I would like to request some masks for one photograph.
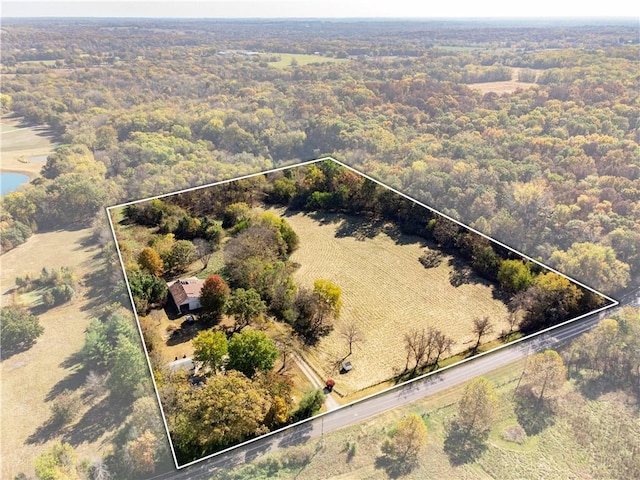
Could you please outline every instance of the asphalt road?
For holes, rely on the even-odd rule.
[[[278,433],[263,437],[245,445],[182,469],[150,477],[149,480],[171,479],[186,480],[208,480],[214,473],[248,462],[265,453],[304,442],[330,432],[365,420],[379,414],[462,383],[523,358],[530,354],[539,352],[575,337],[593,328],[599,321],[612,313],[613,309],[608,309],[562,326],[528,339],[476,357],[440,371],[427,377],[421,378],[367,398],[358,402],[327,413]],[[632,304],[638,305],[640,292],[636,290],[620,300],[620,306]]]

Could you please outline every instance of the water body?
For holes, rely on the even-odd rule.
[[[29,180],[29,176],[23,174],[6,172],[2,172],[0,175],[0,196],[3,196],[18,189],[19,186],[28,182]]]

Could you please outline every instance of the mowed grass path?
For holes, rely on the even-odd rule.
[[[285,217],[300,237],[300,247],[290,258],[301,266],[294,274],[296,285],[311,288],[316,278],[327,279],[342,287],[343,311],[332,333],[321,340],[317,346],[308,350],[307,357],[323,376],[336,378],[338,392],[350,393],[386,380],[403,370],[407,358],[402,336],[411,329],[433,326],[455,339],[453,353],[464,351],[475,343],[472,327],[473,318],[488,315],[494,323],[494,333],[483,338],[483,342],[498,337],[502,330],[508,328],[506,305],[493,298],[493,285],[480,281],[455,287],[450,284],[450,275],[453,269],[447,256],[439,267],[426,269],[417,261],[425,246],[423,239],[404,235],[391,237],[383,231],[370,238],[358,239],[354,236],[335,234],[344,229],[346,221],[350,230],[362,224],[362,219],[340,215],[324,215],[320,217],[300,213]],[[348,355],[348,346],[340,334],[341,325],[354,322],[364,335],[366,341],[354,346],[353,354],[348,358],[355,367],[347,375],[338,375],[336,362]]]
[[[75,435],[69,430],[59,432],[43,429],[51,416],[51,404],[64,388],[75,389],[81,385],[84,377],[78,374],[80,367],[73,357],[84,344],[85,331],[90,321],[89,304],[91,300],[86,295],[86,287],[81,286],[77,296],[70,302],[42,313],[39,318],[45,332],[30,349],[7,358],[3,358],[0,364],[2,403],[0,440],[2,463],[1,478],[11,479],[21,471],[32,477],[34,459],[59,439],[71,442],[80,458],[95,458],[106,445],[105,439],[110,434],[102,431],[99,420],[87,415],[87,409],[83,407],[75,424]],[[17,276],[30,275],[37,276],[43,266],[58,268],[62,266],[70,266],[80,279],[101,267],[100,262],[94,256],[100,251],[96,245],[87,246],[86,241],[93,233],[90,228],[73,231],[59,231],[32,235],[24,244],[0,256],[0,280],[2,305],[12,304],[13,299],[12,290]]]

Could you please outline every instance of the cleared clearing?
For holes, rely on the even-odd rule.
[[[278,68],[287,68],[292,66],[292,62],[294,59],[298,66],[302,66],[315,63],[341,63],[348,62],[350,59],[342,58],[327,57],[319,55],[302,54],[282,53],[275,54],[280,57],[280,61],[268,62],[271,66]]]
[[[417,261],[425,246],[424,239],[405,235],[390,235],[394,226],[388,225],[374,236],[357,238],[340,232],[357,230],[364,223],[362,219],[337,214],[317,216],[299,213],[285,217],[300,237],[300,247],[290,258],[301,266],[293,275],[297,285],[311,287],[316,278],[326,278],[342,288],[343,309],[332,333],[306,352],[307,359],[327,377],[334,377],[337,382],[336,388],[340,393],[348,394],[383,381],[397,374],[404,369],[406,357],[402,334],[412,329],[433,326],[456,340],[452,353],[465,351],[476,342],[472,329],[473,319],[478,316],[488,316],[493,320],[494,332],[482,340],[486,342],[498,337],[503,329],[508,329],[506,305],[493,298],[494,286],[479,279],[457,287],[451,285],[450,276],[454,269],[449,263],[447,255],[439,267],[426,269]],[[335,363],[348,355],[348,346],[340,334],[340,326],[353,322],[364,335],[367,340],[354,346],[353,353],[348,359],[355,366],[349,374],[339,375]]]
[[[517,80],[519,74],[522,68],[512,68],[513,74],[512,80],[480,83],[471,83],[466,85],[472,89],[478,90],[484,94],[492,92],[497,94],[512,93],[519,89],[527,89],[536,86],[536,83],[528,82],[522,82]],[[525,69],[532,71],[539,72],[544,71],[541,69]]]
[[[32,477],[34,459],[56,440],[63,439],[72,444],[81,458],[93,458],[103,449],[109,432],[101,431],[100,422],[85,405],[71,428],[61,431],[49,431],[46,426],[51,414],[50,405],[63,388],[75,389],[80,387],[84,376],[78,375],[79,367],[73,356],[84,344],[84,333],[89,321],[88,305],[91,301],[86,295],[86,290],[80,287],[78,294],[71,302],[49,310],[39,316],[44,332],[35,345],[28,350],[2,360],[0,367],[2,382],[2,402],[1,425],[2,465],[1,478],[12,478],[21,471]],[[80,279],[100,267],[94,256],[98,253],[98,246],[86,246],[86,240],[92,233],[91,229],[34,234],[27,242],[0,256],[0,280],[3,306],[11,303],[15,277],[26,274],[37,275],[43,266],[53,267],[70,266]]]
[[[43,166],[42,157],[51,153],[56,145],[52,140],[46,129],[39,127],[26,127],[21,124],[21,119],[2,117],[0,121],[0,171],[24,173],[32,179],[38,176]]]
[[[493,92],[498,94],[507,93],[512,93],[519,89],[523,90],[535,86],[535,83],[522,82],[514,80],[505,81],[491,82],[467,84],[469,88],[481,91],[483,94]]]

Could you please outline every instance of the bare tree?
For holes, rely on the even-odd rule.
[[[522,312],[526,311],[528,304],[528,295],[526,291],[521,291],[514,295],[510,300],[508,304],[509,314],[507,318],[510,328],[509,333],[510,335],[520,322]]]
[[[474,346],[474,350],[477,350],[480,344],[482,337],[492,332],[493,331],[493,327],[488,316],[483,317],[478,317],[474,318],[473,323],[473,332],[477,337],[476,345]]]
[[[196,249],[196,253],[203,265],[203,270],[207,268],[209,262],[215,250],[215,249],[212,243],[202,238],[197,238],[192,241]]]
[[[435,329],[433,336],[433,342],[435,353],[435,358],[433,361],[433,365],[438,369],[438,364],[441,357],[445,352],[450,352],[452,345],[453,347],[454,341],[452,338],[447,336],[440,331]]]
[[[294,351],[294,337],[290,334],[282,334],[277,337],[275,341],[276,345],[280,351],[282,362],[279,372],[285,372],[287,369],[287,363],[290,358],[292,358]]]
[[[414,329],[404,335],[405,348],[407,352],[407,358],[405,368],[406,372],[412,357],[415,363],[412,370],[414,373],[423,362],[429,348],[429,344],[428,337],[423,327],[422,330]]]
[[[361,343],[365,341],[364,335],[354,322],[349,322],[341,327],[340,331],[340,335],[345,341],[348,344],[349,350],[348,356],[352,354],[353,345]]]

